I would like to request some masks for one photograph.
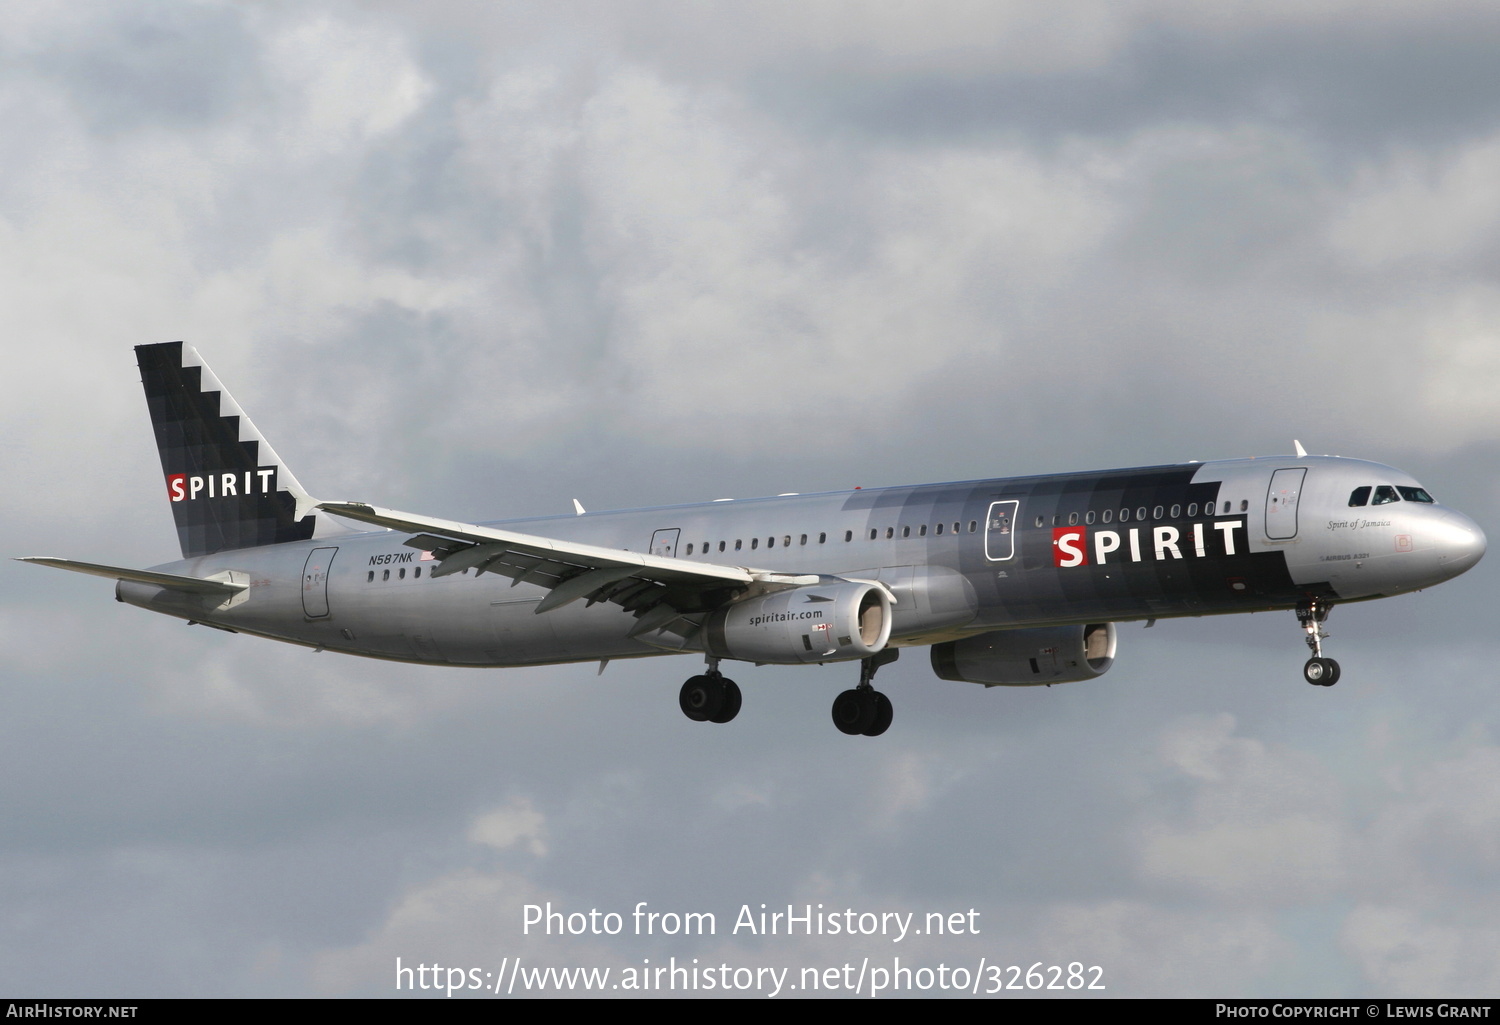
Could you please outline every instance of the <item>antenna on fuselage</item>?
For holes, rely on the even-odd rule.
[[[1294,440],[1295,455],[1299,458],[1303,458],[1307,456],[1307,452],[1303,447],[1299,440]]]

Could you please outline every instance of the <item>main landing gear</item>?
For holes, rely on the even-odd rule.
[[[1310,599],[1297,605],[1296,614],[1299,622],[1306,633],[1306,643],[1314,655],[1304,664],[1304,678],[1311,685],[1328,687],[1334,685],[1340,679],[1340,668],[1338,662],[1330,658],[1323,657],[1321,650],[1321,641],[1330,636],[1321,628],[1332,608],[1331,604],[1318,599]]]
[[[893,705],[887,696],[873,688],[872,681],[879,667],[899,658],[899,649],[888,648],[861,661],[861,673],[858,687],[842,692],[832,704],[832,717],[835,725],[841,732],[850,735],[878,736],[886,732],[893,720]],[[718,667],[719,659],[710,657],[708,661],[708,671],[687,680],[679,691],[680,710],[690,719],[697,722],[728,723],[736,717],[742,705],[742,694],[737,684],[720,673]]]
[[[690,678],[682,686],[679,697],[679,703],[682,711],[691,720],[701,722],[727,723],[733,720],[740,710],[742,703],[742,694],[737,684],[720,673],[718,669],[718,659],[710,658],[708,673]]]
[[[832,707],[833,723],[842,732],[849,735],[880,736],[889,728],[893,719],[893,705],[887,696],[873,688],[872,681],[879,666],[895,661],[899,656],[899,649],[888,648],[861,661],[861,678],[856,688],[841,693],[835,700]]]

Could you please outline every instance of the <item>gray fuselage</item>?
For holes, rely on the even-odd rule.
[[[1481,558],[1485,536],[1468,517],[1429,500],[1410,476],[1381,464],[1334,457],[1263,458],[732,501],[504,522],[503,527],[539,536],[704,563],[879,581],[894,595],[892,646],[928,645],[1000,629],[1291,608],[1309,599],[1332,603],[1365,600],[1427,587],[1460,574]],[[403,543],[412,535],[380,530],[222,552],[155,567],[169,573],[247,583],[249,587],[225,603],[126,580],[116,586],[119,600],[208,625],[367,657],[470,666],[513,666],[669,654],[660,644],[628,636],[636,620],[617,604],[576,602],[537,615],[546,588],[486,572],[432,577],[436,562]],[[1368,488],[1363,505],[1350,505],[1360,488]]]

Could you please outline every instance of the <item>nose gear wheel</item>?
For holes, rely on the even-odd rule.
[[[1334,685],[1338,681],[1340,674],[1340,668],[1337,662],[1331,658],[1315,657],[1308,660],[1304,667],[1304,678],[1309,684],[1326,687]]]

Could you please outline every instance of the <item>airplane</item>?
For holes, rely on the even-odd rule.
[[[1376,462],[1307,454],[1299,442],[1294,455],[771,497],[598,513],[575,503],[572,515],[472,524],[310,496],[193,348],[173,341],[135,347],[183,559],[142,570],[49,557],[24,561],[115,579],[117,600],[213,628],[360,656],[416,663],[488,668],[598,661],[697,652],[707,665],[679,689],[679,708],[691,721],[727,723],[742,709],[742,690],[719,670],[723,661],[789,665],[859,662],[859,680],[832,702],[833,724],[846,735],[879,736],[892,724],[893,705],[872,680],[904,648],[927,646],[936,676],[990,687],[1053,684],[1098,678],[1115,662],[1118,622],[1276,610],[1294,610],[1311,653],[1303,668],[1306,683],[1330,687],[1341,677],[1338,662],[1323,655],[1324,623],[1335,604],[1360,602],[1430,587],[1471,569],[1486,551],[1486,536],[1470,518],[1439,503],[1410,475]]]

